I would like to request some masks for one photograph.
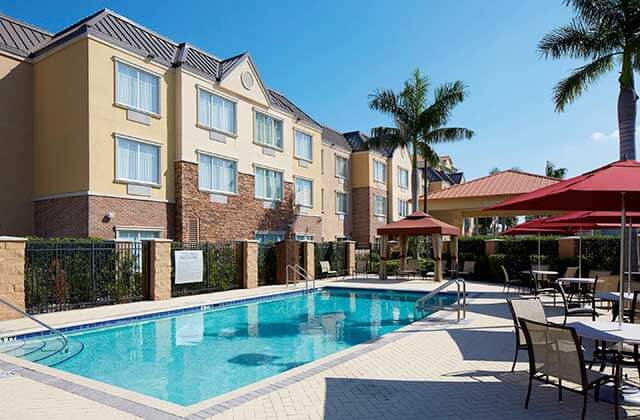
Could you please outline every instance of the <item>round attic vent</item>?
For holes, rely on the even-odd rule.
[[[241,80],[242,84],[247,90],[251,90],[254,84],[254,78],[252,74],[248,71],[246,71],[241,74]]]

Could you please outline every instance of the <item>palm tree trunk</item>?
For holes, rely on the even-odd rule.
[[[637,110],[637,98],[634,87],[634,82],[633,71],[631,67],[631,59],[629,54],[624,54],[621,74],[619,79],[620,89],[618,100],[618,124],[620,147],[619,145],[620,159],[636,159],[635,146],[636,116]],[[631,250],[631,271],[638,271],[637,229],[633,228],[631,234],[630,242]]]
[[[415,138],[412,143],[413,144],[412,157],[411,187],[412,199],[412,212],[417,212],[419,205],[419,188],[418,179],[417,156],[417,143]]]
[[[428,196],[428,169],[427,167],[428,163],[426,157],[424,160],[424,169],[423,167],[424,175],[424,182],[423,203],[423,208],[424,213],[428,214],[428,200],[427,202]]]

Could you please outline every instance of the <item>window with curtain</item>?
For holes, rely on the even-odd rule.
[[[380,161],[374,160],[373,163],[373,173],[374,181],[384,183],[386,182],[386,165]]]
[[[283,200],[283,176],[282,172],[266,169],[267,168],[256,167],[255,172],[255,196],[260,199],[275,200]]]
[[[310,161],[312,160],[312,137],[305,133],[295,130],[295,157],[300,159],[304,159]]]
[[[386,216],[387,210],[387,201],[386,197],[376,195],[375,197],[374,195],[374,215],[379,216]]]
[[[198,89],[198,123],[203,126],[209,128],[232,134],[236,134],[236,104],[232,101],[213,94],[202,89]]]
[[[283,145],[283,123],[282,121],[265,114],[255,111],[255,141],[260,144],[277,148],[282,149]]]
[[[408,187],[409,181],[408,183],[409,177],[409,171],[403,168],[398,168],[398,185],[400,188],[407,189]]]
[[[237,174],[235,161],[221,158],[204,154],[199,154],[199,186],[200,190],[212,192],[233,193],[237,193]]]
[[[127,139],[120,137],[116,137],[117,150],[116,155],[116,179],[120,181],[132,182],[155,185],[159,185],[160,181],[159,154],[160,150],[159,146]]]
[[[336,177],[345,178],[347,178],[348,170],[348,163],[347,159],[341,156],[336,155]]]
[[[160,110],[159,99],[159,77],[155,75],[120,62],[116,62],[116,103],[139,110],[155,114],[159,114]]]
[[[313,185],[311,180],[304,179],[300,178],[295,178],[295,204],[307,207],[312,207],[313,203],[312,196]]]
[[[340,192],[336,192],[336,213],[339,214],[346,214],[347,212],[347,194],[345,193]]]
[[[407,200],[399,199],[398,202],[398,213],[400,217],[406,217],[408,214],[408,202]]]

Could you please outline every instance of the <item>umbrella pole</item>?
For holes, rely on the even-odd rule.
[[[618,316],[620,329],[622,326],[623,322],[624,300],[624,287],[623,283],[624,279],[624,249],[625,243],[624,239],[626,227],[625,195],[623,191],[621,194],[621,231],[620,254],[620,261],[619,284],[619,312]]]
[[[631,243],[632,227],[632,219],[633,218],[629,217],[629,223],[628,236],[629,234],[628,243],[628,260],[627,265],[628,269],[627,276],[628,284],[628,288],[627,286],[628,293],[631,293],[631,266],[632,268],[631,262],[632,254],[631,249],[632,241]]]
[[[541,268],[541,243],[540,232],[538,232],[538,267],[537,267],[539,272]]]
[[[581,272],[582,264],[582,229],[580,226],[579,233],[579,268],[578,273],[579,273],[578,277],[582,278],[582,270]]]

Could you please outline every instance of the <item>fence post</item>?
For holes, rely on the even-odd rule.
[[[25,291],[24,287],[25,283],[25,256],[26,238],[4,236],[0,236],[0,298],[5,300],[23,310],[25,310]],[[0,305],[0,320],[4,320],[20,318],[20,314],[4,305]]]
[[[243,281],[242,288],[253,288],[258,287],[258,241],[254,240],[246,240],[242,242],[243,256]]]
[[[354,275],[356,263],[356,254],[355,249],[356,241],[344,240],[345,248],[345,268],[346,272],[345,275],[350,276]]]
[[[499,243],[503,241],[502,239],[490,239],[485,241],[485,255],[488,256],[493,255],[498,253],[498,249]]]
[[[565,237],[559,238],[558,243],[558,254],[559,258],[571,258],[576,256],[576,246],[578,238],[573,236]]]
[[[149,262],[148,267],[150,299],[155,300],[163,300],[171,298],[171,291],[172,281],[171,276],[172,272],[171,253],[171,248],[172,240],[168,239],[150,239],[148,249],[149,255],[147,261]]]
[[[303,258],[304,268],[308,273],[310,278],[315,278],[315,242],[306,241],[302,242],[303,250]]]

